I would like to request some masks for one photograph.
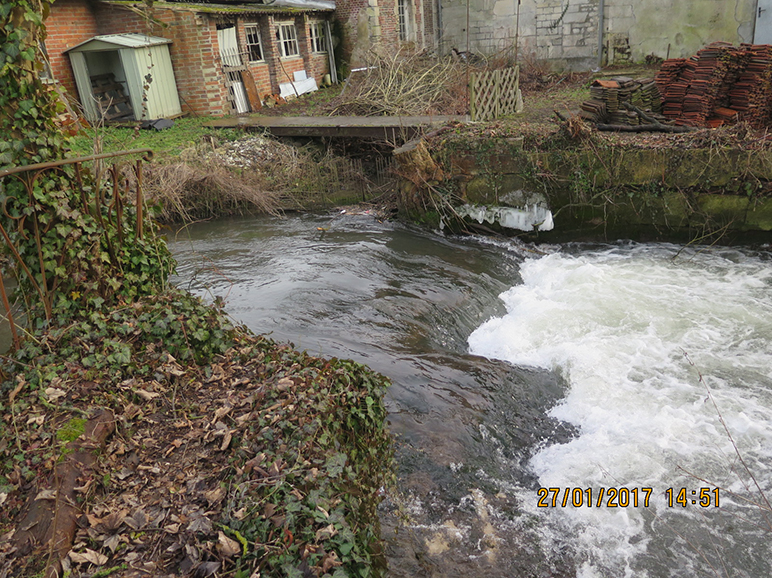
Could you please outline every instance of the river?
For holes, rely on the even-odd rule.
[[[399,485],[381,509],[391,576],[667,577],[772,575],[772,515],[764,496],[772,497],[772,256],[768,249],[688,247],[663,244],[605,244],[527,245],[514,241],[443,237],[363,215],[332,214],[226,220],[193,225],[172,236],[169,243],[179,263],[176,282],[208,298],[223,297],[228,313],[254,330],[317,355],[353,358],[392,378],[393,384],[386,398],[391,430],[396,435]]]

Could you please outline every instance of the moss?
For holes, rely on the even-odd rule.
[[[61,427],[56,433],[56,438],[63,443],[71,442],[77,439],[85,433],[85,428],[86,420],[81,418],[72,418]]]
[[[624,150],[616,148],[554,148],[547,152],[526,152],[516,147],[504,146],[510,141],[497,137],[472,138],[455,135],[434,147],[433,154],[441,163],[447,182],[458,183],[463,191],[462,201],[486,205],[501,205],[501,197],[514,190],[545,193],[555,216],[556,231],[542,235],[548,237],[567,230],[594,231],[605,238],[634,236],[634,229],[646,229],[647,236],[662,239],[688,235],[693,231],[731,230],[737,232],[772,231],[772,198],[758,197],[772,177],[772,151],[749,151],[728,147],[715,147],[688,149]],[[413,214],[411,218],[420,222],[420,216]]]
[[[772,231],[772,198],[766,199],[751,203],[746,214],[745,227],[750,230]]]

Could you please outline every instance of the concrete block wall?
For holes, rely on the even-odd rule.
[[[606,0],[607,31],[612,34],[626,33],[630,46],[632,60],[639,61],[651,54],[661,57],[689,57],[711,42],[722,41],[735,43],[752,42],[756,13],[756,0],[695,0],[675,2],[664,0]]]
[[[513,47],[516,33],[518,38],[518,54],[536,59],[552,61],[557,68],[584,70],[596,67],[603,56],[603,65],[631,61],[639,62],[651,54],[661,57],[689,57],[710,42],[723,41],[735,43],[752,42],[757,0],[605,0],[603,18],[603,55],[598,54],[600,35],[600,0],[521,0],[517,19],[518,0],[469,0],[469,28],[467,32],[467,0],[440,0],[442,7],[441,53],[447,53],[453,48],[494,55],[508,46]]]

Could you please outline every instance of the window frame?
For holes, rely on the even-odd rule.
[[[324,21],[311,21],[309,24],[309,38],[311,45],[312,53],[319,54],[326,53],[327,51],[324,29]]]
[[[409,0],[397,0],[397,6],[398,34],[400,42],[408,42],[413,40],[412,27],[412,9],[413,3]]]
[[[50,84],[54,83],[54,79],[47,50],[45,43],[42,39],[38,39],[38,46],[39,50],[38,55],[38,59],[41,64],[41,68],[37,71],[39,79],[45,84]]]
[[[262,43],[262,38],[260,32],[260,24],[256,22],[254,23],[244,23],[245,48],[250,63],[265,62],[265,52]],[[255,45],[258,49],[261,57],[257,59],[253,58],[253,48]],[[251,42],[256,37],[257,42]],[[251,39],[252,31],[254,34]]]
[[[299,44],[297,34],[297,29],[294,21],[276,22],[277,30],[277,41],[278,41],[281,58],[292,58],[300,56]],[[294,53],[288,53],[288,48],[294,48]],[[285,34],[286,32],[291,30],[291,37]]]

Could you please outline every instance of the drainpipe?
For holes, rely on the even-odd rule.
[[[442,26],[443,26],[442,15],[442,0],[436,0],[436,23],[435,38],[436,50],[438,57],[444,55],[444,50],[445,46],[443,40],[443,35],[444,37]]]
[[[602,67],[603,54],[604,36],[604,18],[605,0],[600,0],[599,9],[599,15],[598,19],[599,23],[598,42],[598,70]]]

